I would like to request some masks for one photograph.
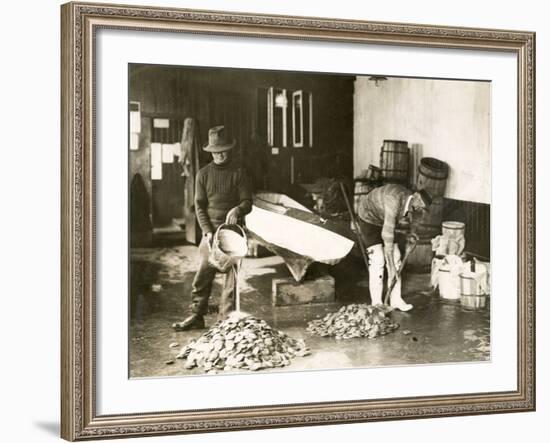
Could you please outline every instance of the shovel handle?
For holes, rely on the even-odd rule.
[[[349,200],[347,194],[345,186],[342,182],[339,182],[340,188],[346,204],[348,212],[350,216],[351,222],[353,223],[354,229],[361,252],[366,269],[368,273],[368,258],[366,254],[366,249],[363,240],[361,229],[359,224],[354,213]]]
[[[389,300],[390,295],[394,288],[396,283],[400,276],[412,251],[416,248],[417,242],[417,238],[416,234],[414,237],[409,237],[409,239],[405,253],[400,266],[395,275],[392,281],[388,286],[384,299],[384,304],[387,305]]]

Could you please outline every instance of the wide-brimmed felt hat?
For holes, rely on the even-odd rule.
[[[232,141],[228,140],[227,135],[225,130],[225,126],[221,125],[210,128],[208,132],[208,144],[202,149],[207,152],[217,153],[226,151],[232,149],[236,145],[236,141],[234,138]]]

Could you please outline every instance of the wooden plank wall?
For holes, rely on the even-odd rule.
[[[480,256],[482,258],[490,259],[490,205],[488,204],[444,198],[443,220],[448,220],[464,222],[466,224],[465,231],[466,246],[465,250],[470,253]]]
[[[252,174],[255,186],[283,192],[287,189],[291,155],[295,156],[296,178],[302,182],[310,182],[321,176],[351,175],[353,151],[353,77],[348,76],[231,69],[140,65],[134,64],[129,67],[129,100],[141,102],[142,116],[184,119],[191,116],[197,120],[202,144],[206,145],[208,128],[220,124],[226,124],[230,135],[238,140],[236,154]],[[262,115],[258,110],[259,91],[272,86],[286,88],[290,90],[302,89],[313,93],[314,107],[314,148],[288,148],[277,156],[272,155],[266,144],[266,137]],[[200,163],[204,164],[211,159],[205,154]],[[130,169],[135,169],[131,160]]]
[[[148,191],[152,189],[149,168],[151,133],[151,119],[155,117],[176,119],[182,121],[189,116],[197,120],[201,144],[206,145],[208,128],[222,123],[226,125],[231,136],[237,139],[238,145],[235,151],[241,162],[246,165],[252,176],[256,187],[289,193],[290,157],[294,157],[295,177],[298,182],[311,182],[320,177],[353,176],[353,77],[349,76],[228,69],[141,65],[133,64],[129,70],[129,100],[141,102],[142,118],[142,133],[140,137],[140,150],[130,152],[130,181],[135,173],[141,173]],[[283,148],[278,155],[271,155],[270,149],[266,144],[266,124],[262,96],[269,86],[313,92],[314,105],[314,148]],[[490,258],[490,205],[445,198],[444,219],[466,222],[467,251]],[[208,154],[204,153],[200,164],[206,164],[210,159]]]

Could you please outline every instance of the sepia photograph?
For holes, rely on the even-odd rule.
[[[448,22],[425,24],[352,15],[348,19],[278,14],[71,2],[61,7],[61,437],[72,440],[250,430],[534,411],[536,398],[535,295],[536,228],[535,223],[535,32],[477,22],[459,28]]]
[[[412,78],[384,75],[275,71],[212,67],[129,64],[129,295],[129,374],[130,378],[358,368],[476,362],[491,360],[490,284],[491,230],[491,82],[469,79]]]

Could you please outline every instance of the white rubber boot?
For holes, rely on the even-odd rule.
[[[410,311],[413,307],[413,305],[405,302],[402,298],[401,293],[401,277],[399,277],[390,295],[390,306],[395,309],[405,312]],[[401,255],[397,243],[394,246],[394,261],[396,269],[399,269],[401,265]]]
[[[383,303],[382,299],[384,270],[385,262],[382,244],[377,244],[366,249],[368,258],[369,282],[369,288],[372,305],[380,305]]]

